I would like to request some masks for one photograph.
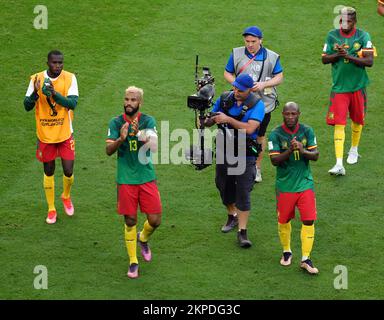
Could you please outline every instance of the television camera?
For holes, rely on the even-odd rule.
[[[199,131],[199,137],[200,145],[197,146],[193,145],[185,153],[186,158],[195,166],[196,170],[201,170],[212,164],[213,156],[213,151],[208,148],[204,149],[204,123],[206,118],[215,115],[212,113],[205,112],[212,106],[212,102],[215,92],[214,78],[211,73],[209,67],[204,66],[202,70],[203,76],[199,78],[198,73],[198,55],[196,57],[195,74],[196,93],[187,97],[187,106],[195,111],[195,121],[196,127]]]

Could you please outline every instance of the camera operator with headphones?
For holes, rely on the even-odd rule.
[[[225,141],[223,155],[219,155],[219,150],[216,151],[216,185],[220,193],[221,198],[228,211],[228,220],[221,230],[226,233],[239,226],[237,235],[240,247],[249,248],[252,244],[247,235],[247,224],[250,211],[250,194],[253,188],[256,171],[255,165],[257,156],[260,149],[256,143],[257,135],[260,124],[263,120],[265,114],[263,101],[251,92],[254,85],[252,77],[248,74],[242,73],[233,82],[233,91],[224,92],[217,100],[212,110],[214,116],[207,118],[204,124],[209,127],[216,123],[224,131]],[[235,152],[237,152],[239,161],[243,160],[245,164],[245,168],[241,173],[233,171],[233,163],[228,160],[230,156],[229,143],[229,139],[233,139]],[[241,137],[247,142],[243,144],[246,147],[241,154]],[[223,163],[219,163],[219,157],[223,159]]]

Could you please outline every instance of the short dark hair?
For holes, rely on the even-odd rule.
[[[49,52],[47,57],[48,61],[51,57],[51,56],[55,55],[59,55],[63,56],[63,53],[61,51],[57,50],[53,50]]]

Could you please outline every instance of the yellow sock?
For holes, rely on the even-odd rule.
[[[43,183],[46,199],[48,206],[48,211],[56,210],[54,202],[55,202],[54,180],[54,175],[50,176],[46,176],[44,173],[44,178]]]
[[[343,125],[335,125],[334,128],[334,142],[336,159],[342,159],[343,157],[344,148],[345,134],[345,126]]]
[[[127,251],[129,258],[129,262],[130,264],[134,263],[138,263],[137,254],[137,236],[136,225],[131,227],[130,227],[125,224],[125,240]]]
[[[291,222],[289,221],[288,223],[282,224],[278,223],[278,231],[281,244],[284,252],[291,251],[290,243],[291,239]]]
[[[314,241],[314,237],[315,231],[314,224],[309,226],[303,224],[301,230],[302,253],[303,258],[304,257],[310,257],[310,253],[311,253]]]
[[[70,194],[71,188],[73,184],[74,180],[74,176],[72,173],[71,177],[66,177],[68,176],[63,175],[63,192],[62,196],[65,200],[66,199],[70,198]]]
[[[351,124],[352,137],[351,142],[352,147],[357,147],[359,144],[360,139],[362,131],[363,126],[360,124],[353,122]]]
[[[154,232],[155,228],[153,228],[149,223],[147,219],[144,224],[143,229],[140,233],[140,241],[145,242],[147,242],[152,233]]]

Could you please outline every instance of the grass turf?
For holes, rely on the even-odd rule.
[[[246,1],[172,1],[45,1],[49,15],[49,30],[34,30],[33,1],[8,1],[2,4],[0,37],[2,45],[0,131],[2,136],[0,166],[0,257],[2,269],[0,276],[0,299],[383,299],[384,291],[379,278],[384,260],[380,254],[383,241],[381,226],[383,202],[380,190],[382,170],[379,152],[374,152],[382,138],[382,38],[380,33],[382,20],[375,12],[375,3],[348,2],[358,10],[358,25],[369,32],[379,51],[379,56],[369,74],[372,83],[368,89],[369,109],[360,149],[362,157],[356,166],[347,166],[347,176],[339,178],[328,176],[327,171],[334,163],[332,130],[324,121],[331,81],[330,67],[321,65],[320,56],[326,33],[333,28],[334,8],[339,1],[259,1],[253,4]],[[254,187],[248,233],[255,246],[248,250],[237,249],[235,233],[221,234],[220,228],[226,217],[214,184],[214,167],[196,173],[190,166],[158,164],[156,168],[164,208],[163,223],[152,237],[153,263],[141,263],[141,278],[133,282],[126,278],[127,258],[123,238],[123,221],[115,212],[115,156],[109,159],[105,154],[105,138],[109,120],[122,111],[123,90],[131,83],[145,89],[144,112],[154,115],[158,122],[169,121],[170,130],[193,127],[193,112],[186,108],[186,96],[194,91],[193,78],[195,54],[199,54],[201,65],[208,65],[216,79],[217,93],[227,89],[222,73],[231,49],[242,44],[241,32],[245,26],[258,24],[263,29],[265,46],[280,53],[286,81],[278,88],[281,102],[296,101],[302,106],[301,121],[315,128],[321,159],[312,165],[316,186],[318,213],[313,259],[321,274],[313,278],[299,270],[300,242],[300,222],[294,221],[292,238],[294,258],[292,267],[282,268],[278,263],[281,252],[277,233],[274,191],[274,169],[265,157],[263,164],[263,183]],[[66,217],[59,201],[62,171],[58,161],[56,173],[56,198],[59,217],[57,225],[45,225],[46,206],[42,185],[42,166],[34,158],[36,137],[33,113],[26,113],[22,105],[30,74],[44,69],[47,51],[57,47],[65,53],[65,69],[76,73],[79,85],[80,99],[75,115],[76,158],[73,197],[76,213],[73,218]],[[34,290],[35,265],[47,265],[49,275],[48,290]],[[337,264],[348,267],[348,290],[336,290],[333,285]],[[273,113],[270,129],[281,122],[280,109]],[[350,137],[348,127],[345,149],[349,149]]]

